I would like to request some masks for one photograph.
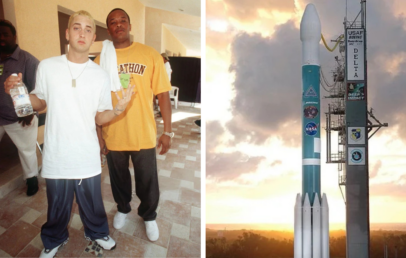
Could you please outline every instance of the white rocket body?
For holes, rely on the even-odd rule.
[[[321,198],[316,192],[312,205],[306,192],[302,202],[301,194],[297,194],[294,212],[294,258],[329,258],[329,217],[328,204],[326,194]],[[319,56],[319,43],[321,39],[321,26],[317,11],[313,4],[308,4],[303,15],[300,26],[300,36],[302,43],[302,65],[320,65]]]
[[[321,25],[317,11],[313,4],[308,4],[302,17],[300,28],[300,38],[302,42],[302,65],[310,64],[313,65],[320,65],[319,58],[319,43],[321,39]]]

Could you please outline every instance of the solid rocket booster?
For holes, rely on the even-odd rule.
[[[305,196],[302,208],[302,223],[303,221],[302,230],[302,246],[303,258],[312,258],[312,243],[311,245],[312,240],[311,215],[311,207],[309,199],[307,194],[305,194]]]
[[[305,194],[304,202],[302,203],[300,194],[297,194],[295,205],[294,224],[294,258],[329,258],[329,209],[326,195],[324,193],[321,201],[316,193],[313,206],[310,205],[310,202],[307,194]]]
[[[320,75],[319,52],[319,43],[321,39],[321,27],[319,18],[314,4],[307,4],[300,26],[300,36],[302,43],[302,113],[302,199],[306,193],[309,195],[310,204],[313,205],[316,192],[320,197],[320,153],[321,149],[320,132]]]
[[[317,194],[316,193],[314,200],[314,202],[312,212],[312,243],[313,251],[312,249],[313,258],[321,258],[321,253],[322,249],[321,244],[321,207],[319,199]]]
[[[329,250],[329,210],[326,193],[324,193],[322,198],[321,205],[321,209],[322,215],[321,219],[322,231],[321,241],[322,249],[322,256],[320,257],[327,258],[328,258],[330,253]]]
[[[321,199],[320,190],[320,153],[321,149],[320,132],[320,79],[319,44],[321,37],[321,28],[320,21],[314,4],[308,4],[303,15],[300,27],[300,36],[302,43],[302,195],[297,194],[294,212],[295,212],[294,229],[294,258],[329,258],[329,228],[328,207],[327,198],[325,193]]]
[[[298,192],[296,199],[294,210],[294,258],[302,258],[302,224],[303,226],[302,219],[302,203],[300,194]]]

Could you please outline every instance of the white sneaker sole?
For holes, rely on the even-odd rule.
[[[110,250],[114,250],[116,247],[116,243],[112,248],[108,249],[105,248],[97,242],[97,240],[93,240],[91,239],[87,236],[86,235],[85,233],[84,236],[87,241],[95,241],[99,246],[105,250],[109,250],[108,251]]]
[[[155,222],[156,230],[157,231],[153,233],[156,233],[151,236],[151,234],[148,234],[147,226],[147,222],[143,222],[145,223],[146,231],[147,238],[152,242],[154,242],[158,240],[159,238],[159,229],[157,224],[155,220],[154,222]]]
[[[57,249],[55,253],[52,257],[52,258],[55,257],[59,250],[61,248],[67,244],[69,240],[69,236],[63,243],[53,249]],[[40,257],[41,257],[43,252],[41,251]],[[52,248],[51,252],[53,250]]]
[[[124,227],[126,218],[127,216],[127,214],[122,214],[124,213],[119,214],[119,212],[117,212],[114,217],[113,222],[113,227],[118,230]],[[122,223],[119,223],[115,222],[119,220],[117,218],[118,216],[116,215],[120,215],[119,216],[124,218],[119,221]]]

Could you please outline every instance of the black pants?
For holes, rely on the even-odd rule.
[[[136,151],[110,151],[107,155],[107,159],[113,196],[119,212],[127,214],[131,211],[130,202],[132,198],[132,190],[131,177],[129,169],[129,158],[131,157],[134,167],[136,194],[141,201],[141,202],[138,208],[138,215],[146,221],[155,220],[157,215],[156,212],[159,200],[159,190],[156,157],[156,152],[155,148]]]
[[[81,180],[79,179],[46,179],[46,186],[48,205],[47,222],[42,226],[41,233],[41,238],[46,249],[53,249],[65,241],[69,235],[67,227],[70,219],[74,195],[76,193],[76,201],[78,205],[81,219],[84,226],[85,234],[93,240],[102,238],[109,235],[108,222],[102,199],[101,190],[101,174],[93,177]]]

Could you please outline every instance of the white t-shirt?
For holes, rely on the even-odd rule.
[[[109,76],[102,68],[90,60],[83,64],[77,64],[68,61],[65,55],[42,60],[37,68],[36,85],[35,90],[31,92],[41,99],[45,100],[47,104],[47,113],[45,126],[42,177],[53,179],[79,179],[92,177],[101,174],[100,149],[96,132],[95,120],[96,112],[101,112],[107,110],[112,110],[112,106]],[[72,87],[72,78],[76,78],[76,87]]]
[[[170,82],[171,80],[171,75],[172,71],[169,61],[165,63],[164,63],[168,76]]]

